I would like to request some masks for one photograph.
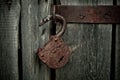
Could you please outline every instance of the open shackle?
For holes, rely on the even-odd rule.
[[[50,20],[61,23],[62,25],[61,31],[60,29],[59,32],[55,35],[59,37],[63,35],[65,31],[66,27],[66,21],[64,17],[60,15],[56,14],[53,16],[54,15],[49,15],[41,20],[39,27],[40,26],[41,26],[49,21],[52,21]]]

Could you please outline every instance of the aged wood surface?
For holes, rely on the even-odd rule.
[[[115,80],[120,80],[120,25],[116,25],[116,45],[115,49],[116,47],[115,52],[116,52],[115,59]],[[120,5],[120,0],[117,0],[117,5]]]
[[[17,80],[19,79],[18,72],[18,28],[19,24],[20,10],[20,4],[19,0],[0,0],[0,80]]]
[[[111,45],[112,29],[112,25],[108,24],[102,24],[98,25],[92,24],[69,24],[68,23],[66,32],[63,37],[64,41],[69,45],[72,51],[72,54],[70,60],[66,66],[61,69],[56,70],[56,80],[110,80],[110,70],[111,52]],[[62,4],[61,5],[97,5],[110,5],[112,4],[112,0],[61,0],[57,2]]]
[[[22,37],[22,53],[23,69],[23,80],[49,80],[50,78],[50,70],[47,66],[42,63],[36,54],[37,51],[39,47],[42,47],[49,37],[49,28],[48,24],[44,25],[46,26],[38,27],[40,20],[44,17],[49,14],[50,10],[49,12],[50,8],[51,0],[22,0],[21,5],[22,5],[21,14],[21,29],[22,33],[21,31]]]
[[[115,59],[116,63],[114,64],[116,64],[115,67],[115,80],[120,80],[120,25],[117,25],[116,30],[116,52]]]

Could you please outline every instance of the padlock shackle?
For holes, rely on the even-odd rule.
[[[56,14],[54,15],[56,16],[50,15],[49,15],[43,19],[41,21],[39,26],[41,26],[49,21],[54,20],[52,21],[58,22],[62,24],[62,28],[61,29],[56,35],[56,36],[60,37],[64,34],[66,27],[66,21],[64,17],[60,15]]]

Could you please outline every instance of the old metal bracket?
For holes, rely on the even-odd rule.
[[[54,5],[53,8],[53,14],[58,14],[62,16],[66,19],[66,22],[72,22],[76,23],[74,22],[81,23],[115,23],[120,24],[120,6],[79,6],[63,5]]]

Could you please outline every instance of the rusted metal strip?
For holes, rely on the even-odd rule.
[[[69,5],[71,6],[66,5],[68,6],[64,5],[55,5],[53,9],[54,13],[57,14],[61,15],[65,18],[67,22],[72,22],[76,23],[74,22],[85,23],[116,23],[120,24],[120,6],[73,6]]]

